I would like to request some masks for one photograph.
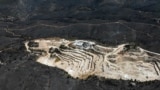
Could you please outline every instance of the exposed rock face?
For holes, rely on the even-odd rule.
[[[134,45],[127,44],[123,44],[116,47],[107,47],[99,45],[93,42],[89,41],[80,40],[70,41],[63,39],[53,38],[49,38],[51,39],[39,39],[31,41],[25,43],[27,50],[28,51],[38,56],[37,62],[50,66],[59,68],[65,71],[70,75],[75,78],[84,79],[88,78],[90,76],[95,76],[104,77],[108,79],[116,79],[131,80],[143,81],[160,80],[160,54],[148,51]]]

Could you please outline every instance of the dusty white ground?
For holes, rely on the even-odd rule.
[[[45,39],[38,39],[30,41],[25,42],[26,50],[38,56],[37,62],[53,67],[57,67],[69,73],[68,74],[75,78],[84,79],[92,75],[113,79],[134,80],[143,81],[160,80],[160,54],[148,51],[134,45],[126,44],[119,45],[116,47],[107,47],[99,45],[94,42],[82,40],[78,40],[72,41],[67,40],[58,38],[49,38]]]

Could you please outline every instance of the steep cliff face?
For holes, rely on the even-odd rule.
[[[108,89],[121,90],[130,89],[155,90],[160,88],[159,81],[148,82],[144,83],[140,83],[131,81],[115,80],[100,80],[96,77],[92,77],[86,80],[86,81],[74,79],[70,77],[64,72],[58,69],[42,65],[35,62],[36,58],[34,55],[27,53],[23,43],[27,40],[34,39],[43,38],[58,37],[68,39],[81,39],[95,41],[102,45],[107,46],[115,46],[119,44],[126,43],[135,43],[145,49],[159,53],[160,53],[160,47],[159,49],[160,39],[160,29],[159,25],[160,19],[160,0],[0,0],[0,73],[0,90],[9,90],[13,89],[18,90],[82,90],[80,89],[89,90],[89,89],[96,90],[104,90]]]

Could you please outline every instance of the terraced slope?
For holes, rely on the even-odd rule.
[[[25,44],[27,51],[28,51],[38,56],[37,62],[50,66],[59,68],[65,71],[70,75],[75,78],[84,79],[88,78],[90,76],[94,75],[99,77],[103,77],[111,79],[135,80],[142,81],[160,80],[160,59],[160,54],[148,51],[137,46],[133,44],[122,44],[115,47],[107,47],[100,45],[96,44],[95,42],[84,40],[77,40],[71,41],[59,38],[50,38],[46,39],[39,39],[28,41]]]

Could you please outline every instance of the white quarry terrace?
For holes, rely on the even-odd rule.
[[[31,53],[38,56],[38,58],[36,61],[42,64],[47,65],[52,67],[56,67],[65,71],[71,76],[74,78],[85,79],[86,79],[90,76],[91,76],[103,77],[107,79],[111,79],[136,80],[142,82],[146,81],[159,80],[160,80],[160,54],[149,51],[146,50],[133,44],[124,44],[118,45],[115,47],[112,46],[108,47],[100,45],[95,42],[90,41],[86,40],[68,40],[60,38],[47,38],[43,39],[37,39],[25,42],[26,50]]]

